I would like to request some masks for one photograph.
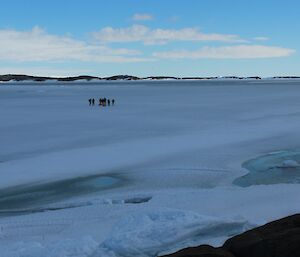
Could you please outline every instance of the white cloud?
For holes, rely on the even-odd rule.
[[[170,29],[160,29],[162,28],[152,29],[143,25],[134,25],[126,28],[118,28],[106,27],[97,32],[93,33],[94,37],[101,42],[107,43],[116,42],[142,42],[145,44],[165,44],[169,42],[176,41],[209,41],[232,42],[246,42],[237,35],[225,34],[214,34],[216,33],[209,34],[203,33],[196,28]]]
[[[49,34],[39,27],[34,27],[33,29],[28,31],[6,30],[0,30],[0,60],[17,61],[21,62],[26,61],[52,61],[73,60],[99,62],[132,62],[147,61],[147,59],[140,57],[141,53],[139,51],[127,49],[114,49],[102,45],[90,44],[84,41],[77,40],[67,36],[61,36]]]
[[[244,41],[235,35],[215,34],[204,34],[194,28],[186,28],[178,30],[152,29],[146,26],[139,25],[135,25],[127,28],[116,29],[108,27],[101,30],[94,35],[99,41],[92,43],[85,41],[76,39],[69,36],[63,36],[50,34],[39,27],[35,27],[29,31],[7,30],[0,30],[0,61],[27,62],[64,61],[105,62],[115,62],[119,63],[128,62],[140,62],[153,61],[161,58],[174,59],[190,59],[211,58],[220,59],[265,58],[289,56],[296,51],[288,48],[260,45],[256,45],[244,44],[219,47],[205,47],[195,51],[183,50],[176,51],[158,52],[154,53],[149,57],[139,51],[125,48],[114,48],[108,45],[113,42],[142,42],[145,44],[161,44],[173,41],[213,41],[236,42]]]
[[[159,52],[153,53],[153,56],[157,58],[176,59],[205,59],[203,58],[212,59],[246,59],[265,58],[284,57],[292,55],[296,51],[293,49],[279,47],[259,45],[234,45],[236,46],[214,47],[204,47],[200,49],[195,51],[191,51],[183,50],[175,51]]]
[[[94,70],[86,69],[73,69],[75,68],[69,69],[60,68],[46,67],[21,67],[7,66],[5,67],[0,67],[0,74],[23,74],[35,76],[47,76],[56,77],[75,76],[85,74],[90,74],[96,72]]]
[[[270,39],[267,37],[256,37],[252,39],[255,39],[253,40],[260,41],[267,41]]]
[[[154,17],[152,15],[148,14],[134,14],[132,18],[132,20],[137,21],[149,21],[154,19]]]

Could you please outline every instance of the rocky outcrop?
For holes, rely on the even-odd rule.
[[[300,79],[300,77],[298,76],[277,76],[272,78],[276,79]]]
[[[297,214],[272,222],[260,227],[251,230],[236,236],[227,240],[221,248],[215,248],[205,245],[197,247],[184,249],[176,253],[166,256],[171,257],[300,257],[300,214]]]
[[[53,81],[70,82],[80,80],[84,80],[89,81],[95,79],[100,79],[98,80],[102,79],[98,77],[88,76],[82,75],[84,76],[65,77],[50,77],[32,76],[24,75],[12,74],[8,74],[6,75],[0,75],[0,81],[4,82],[15,81],[17,82],[22,81],[31,81],[38,82],[49,81]]]
[[[70,77],[58,78],[55,80],[65,82],[70,82],[80,80],[84,80],[88,81],[95,80],[99,80],[102,78],[92,76],[88,76],[82,75],[83,76]]]
[[[283,219],[272,222],[234,237],[226,241],[223,248],[228,250],[233,253],[237,257],[293,257],[300,256],[300,214],[292,216]]]
[[[105,80],[110,80],[108,81],[115,80],[140,80],[140,78],[135,76],[125,75],[116,75],[114,76],[103,78]]]
[[[177,80],[181,79],[177,77],[165,76],[149,76],[151,77],[147,77],[143,79],[150,80]]]
[[[234,257],[231,253],[221,248],[215,248],[211,246],[207,245],[203,245],[198,247],[193,247],[182,250],[176,253],[169,255],[164,256],[166,257]]]
[[[13,81],[45,81],[50,79],[52,78],[44,77],[40,77],[34,76],[22,75],[9,74],[5,75],[0,75],[0,81],[4,82]]]

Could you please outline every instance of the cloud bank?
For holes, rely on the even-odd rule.
[[[259,45],[233,45],[235,46],[215,47],[204,47],[198,50],[194,51],[183,50],[162,52],[156,52],[152,55],[157,58],[170,59],[232,59],[250,59],[265,58],[286,57],[291,55],[296,51],[288,48],[269,46]]]
[[[39,27],[34,27],[33,29],[28,31],[6,30],[0,30],[0,60],[15,61],[19,62],[28,61],[36,62],[39,61],[52,61],[73,60],[91,62],[128,62],[147,61],[147,59],[141,57],[141,51],[122,48],[114,49],[104,45],[90,44],[84,41],[77,40],[67,36],[60,36],[48,34],[48,33]]]
[[[203,33],[196,28],[170,29],[163,29],[159,28],[153,29],[143,25],[132,25],[131,27],[121,28],[106,27],[97,32],[92,33],[94,37],[101,42],[110,43],[138,42],[142,42],[146,45],[155,44],[166,44],[170,42],[179,41],[190,41],[194,42],[201,41],[232,42],[238,43],[246,42],[237,35],[225,34],[218,34],[214,33],[210,34]]]
[[[148,14],[134,14],[132,18],[133,21],[150,21],[154,19],[154,17],[152,15]]]
[[[24,31],[20,31],[11,29],[7,30],[0,30],[0,61],[25,62],[42,62],[57,61],[61,62],[65,61],[126,63],[129,62],[146,62],[164,59],[244,59],[286,57],[291,55],[296,51],[292,49],[276,46],[271,46],[247,43],[237,35],[223,34],[206,34],[201,32],[195,28],[171,29],[164,29],[158,28],[154,29],[141,25],[134,25],[130,27],[117,29],[110,27],[103,28],[99,31],[92,34],[93,38],[92,42],[76,39],[70,36],[49,34],[40,27],[35,27],[30,30]],[[158,51],[152,53],[147,52],[147,45],[155,45],[166,44],[172,42],[183,42],[186,41],[195,42],[195,44],[201,41],[207,44],[211,41],[222,43],[227,45],[215,47],[208,46],[195,50],[184,49],[182,50]],[[145,44],[138,47],[138,50],[127,48],[120,48],[113,45],[113,43],[129,43],[138,42]],[[268,38],[259,37],[255,40],[263,41]]]

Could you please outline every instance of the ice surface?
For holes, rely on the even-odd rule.
[[[72,239],[64,239],[59,241],[53,242],[46,246],[41,243],[36,242],[26,243],[24,242],[12,243],[12,245],[5,249],[1,251],[1,256],[10,257],[61,257],[91,257],[91,254],[96,250],[97,244],[93,239],[89,237],[84,237],[86,238],[81,238],[76,240]]]
[[[121,183],[120,179],[114,177],[104,176],[89,176],[63,180],[57,182],[43,183],[31,185],[16,186],[11,188],[0,190],[0,217],[7,212],[12,214],[12,210],[17,213],[44,210],[48,209],[41,209],[42,206],[78,196],[82,195],[95,193],[116,186]]]
[[[280,166],[278,167],[287,168],[294,168],[299,167],[299,163],[297,161],[293,160],[284,160]]]
[[[129,254],[132,249],[128,246],[134,244],[136,250],[149,256],[164,249],[174,250],[182,246],[203,243],[219,245],[232,233],[239,232],[245,224],[261,224],[281,217],[299,212],[300,189],[297,183],[299,168],[291,164],[290,160],[300,163],[298,157],[290,154],[299,150],[300,130],[300,92],[299,81],[230,81],[219,81],[111,82],[75,84],[0,84],[0,188],[2,195],[14,190],[63,181],[95,176],[119,178],[122,184],[84,194],[74,194],[70,197],[55,199],[36,208],[32,202],[24,207],[35,211],[19,213],[20,215],[0,218],[1,237],[0,242],[0,253],[7,257],[68,256],[85,257],[106,250],[107,256]],[[248,183],[247,188],[234,185],[233,180],[242,177],[249,172],[242,164],[255,158],[260,160],[258,167],[264,167],[258,173],[263,175],[268,183]],[[90,107],[87,100],[92,97],[116,98],[116,105],[110,108]],[[281,176],[273,176],[280,168],[290,180],[277,181]],[[161,245],[154,240],[165,239]],[[263,162],[265,155],[270,162]],[[87,183],[88,188],[93,188],[92,184]]]
[[[227,237],[244,231],[251,226],[244,221],[236,221],[222,220],[206,216],[202,216],[196,213],[172,210],[158,210],[150,212],[140,212],[129,215],[123,218],[116,224],[115,228],[112,232],[112,236],[107,238],[99,247],[99,249],[92,255],[99,257],[110,255],[127,257],[136,256],[154,257],[161,253],[163,248],[164,252],[184,247],[204,243],[209,239],[214,238]]]
[[[250,171],[247,175],[238,178],[233,182],[237,185],[244,186],[258,185],[265,184],[265,185],[269,184],[292,183],[300,183],[300,167],[298,162],[300,159],[300,151],[282,151],[273,153],[261,156],[246,162],[242,165]]]

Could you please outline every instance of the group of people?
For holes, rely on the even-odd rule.
[[[106,106],[115,105],[115,99],[109,100],[111,99],[104,98],[100,98],[99,100],[99,104],[97,105],[102,106]],[[91,98],[87,101],[89,101],[89,105],[92,106],[94,106],[96,101],[95,100],[94,98]]]

